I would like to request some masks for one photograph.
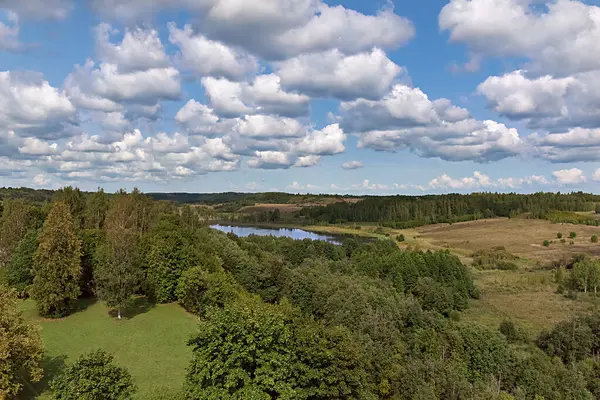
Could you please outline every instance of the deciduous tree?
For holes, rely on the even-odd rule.
[[[16,290],[22,296],[26,294],[28,288],[33,282],[33,261],[38,245],[38,234],[37,230],[30,230],[20,242],[13,254],[11,260],[6,269],[6,280],[8,285]]]
[[[30,381],[37,382],[42,378],[43,372],[41,365],[43,354],[43,345],[38,328],[33,325],[25,323],[20,310],[16,294],[12,289],[0,285],[0,399],[10,398],[18,394],[23,386],[23,382]]]
[[[113,362],[113,356],[101,350],[98,350],[82,356],[51,382],[51,387],[55,399],[60,400],[126,400],[131,399],[136,389],[130,374],[126,369],[116,366]]]

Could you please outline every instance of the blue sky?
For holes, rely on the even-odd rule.
[[[146,191],[180,191],[195,192],[280,190],[294,192],[373,194],[411,194],[483,191],[596,191],[600,175],[600,10],[597,1],[558,0],[545,3],[531,0],[368,1],[270,0],[255,3],[239,0],[23,0],[16,2],[0,1],[0,186],[58,187],[73,184],[90,191],[101,185],[108,190],[138,187]]]

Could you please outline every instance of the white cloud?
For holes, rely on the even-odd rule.
[[[20,73],[8,71],[0,72],[0,130],[12,131],[21,136],[37,136],[41,138],[56,138],[68,136],[72,133],[69,129],[75,121],[76,110],[64,92],[50,85],[41,74],[30,72]]]
[[[178,46],[179,50],[176,56],[177,63],[185,69],[191,71],[198,77],[210,76],[221,77],[233,80],[243,79],[248,74],[258,71],[258,60],[254,57],[244,52],[236,50],[222,43],[207,38],[201,34],[194,34],[190,25],[186,25],[182,30],[178,29],[176,25],[172,23],[169,26],[170,37],[169,38],[170,42]]]
[[[344,131],[336,124],[327,126],[321,130],[313,130],[298,143],[294,148],[300,153],[316,155],[331,155],[341,153],[345,150],[344,142],[346,138]]]
[[[48,185],[50,182],[50,180],[46,174],[38,174],[34,176],[33,181],[34,185],[38,186],[39,187]]]
[[[384,48],[396,48],[408,42],[415,34],[414,26],[409,20],[394,13],[390,6],[373,15],[366,15],[342,6],[330,6],[319,0],[273,0],[257,2],[229,0],[91,0],[92,7],[103,15],[130,22],[148,19],[162,9],[184,7],[199,17],[194,27],[212,39],[241,47],[268,60],[279,60],[305,53],[319,52],[337,48],[347,54],[357,53],[377,47]]]
[[[132,30],[126,29],[123,37],[121,43],[115,44],[110,41],[111,35],[119,33],[108,24],[104,23],[99,25],[95,28],[96,36],[96,44],[98,53],[101,60],[110,64],[115,64],[118,68],[119,72],[126,73],[136,71],[144,71],[156,68],[168,68],[170,63],[160,39],[157,31],[153,29],[145,29],[137,28]]]
[[[281,83],[284,88],[298,91],[313,97],[330,97],[346,100],[359,98],[378,99],[388,92],[393,82],[404,70],[389,59],[381,49],[374,49],[369,53],[360,53],[355,55],[345,56],[338,48],[323,53],[303,54],[297,57],[276,64],[276,72],[281,78]]]
[[[227,117],[236,117],[248,114],[276,114],[288,117],[296,117],[308,115],[309,97],[283,91],[280,85],[280,78],[274,74],[257,76],[252,82],[233,82],[223,78],[219,79],[208,77],[202,80],[211,106],[217,114]]]
[[[352,185],[352,189],[355,190],[361,190],[363,189],[373,191],[379,191],[388,190],[390,186],[383,184],[371,183],[370,180],[365,180],[360,184],[358,184]]]
[[[310,155],[308,156],[300,156],[294,165],[294,167],[303,167],[301,168],[311,167],[317,165],[321,159],[321,156]]]
[[[38,156],[45,155],[50,155],[56,153],[57,147],[57,143],[50,144],[44,141],[40,140],[36,138],[26,138],[23,142],[23,146],[19,147],[19,152],[22,154],[34,155]]]
[[[534,0],[451,0],[442,10],[439,16],[440,29],[450,31],[450,41],[468,44],[472,53],[499,56],[511,56],[526,57],[532,60],[530,69],[544,73],[569,74],[600,69],[600,59],[596,56],[600,51],[600,7],[573,0],[559,0],[547,3],[541,7]]]
[[[453,178],[447,174],[443,174],[431,180],[426,184],[417,185],[413,184],[395,184],[394,188],[400,190],[417,190],[425,192],[428,191],[461,191],[509,189],[516,189],[525,186],[532,186],[549,185],[550,183],[544,176],[534,175],[518,178],[513,177],[493,179],[489,176],[476,170],[471,177]]]
[[[594,172],[593,177],[592,177],[594,181],[600,181],[600,168],[598,169]]]
[[[66,88],[68,92],[82,108],[90,105],[76,94],[84,93],[87,98],[94,99],[107,105],[106,109],[102,107],[92,108],[107,111],[115,111],[114,103],[125,102],[135,102],[143,104],[154,104],[161,100],[174,100],[178,99],[181,91],[179,71],[172,67],[141,70],[124,73],[120,72],[118,66],[114,64],[102,63],[96,69],[93,61],[89,60],[83,67],[76,66],[75,72],[67,78]]]
[[[359,169],[364,167],[364,164],[360,161],[348,161],[342,164],[342,168],[346,170],[352,170]]]
[[[304,191],[309,192],[314,191],[319,189],[319,187],[315,185],[310,184],[302,185],[295,181],[289,185],[288,184],[287,189],[297,191]]]
[[[575,168],[567,169],[559,170],[552,172],[552,174],[558,183],[564,185],[572,185],[586,183],[587,179],[582,170]]]
[[[273,169],[286,169],[290,167],[295,161],[293,157],[288,153],[276,151],[256,151],[254,157],[249,160],[247,164],[250,168]]]
[[[471,160],[479,162],[494,161],[513,156],[522,152],[524,144],[517,130],[491,120],[479,121],[471,118],[467,110],[455,106],[447,99],[430,100],[420,89],[399,84],[394,86],[390,93],[378,101],[361,99],[341,103],[342,126],[347,132],[360,134],[359,147],[388,151],[394,151],[400,149],[408,149],[424,157],[438,157],[445,160],[456,161]]]
[[[566,131],[548,134],[541,134],[537,133],[531,134],[528,138],[535,156],[557,163],[584,161],[600,161],[600,129],[573,128]]]

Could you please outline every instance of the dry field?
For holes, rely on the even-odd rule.
[[[248,206],[244,207],[239,210],[240,213],[252,213],[269,211],[273,211],[277,209],[283,214],[290,214],[298,211],[302,209],[302,207],[295,204],[264,204],[258,203],[253,206]]]
[[[590,239],[593,234],[600,236],[600,227],[568,224],[553,224],[549,221],[543,220],[515,219],[491,219],[460,223],[450,225],[446,224],[432,225],[410,230],[417,238],[417,243],[422,242],[423,247],[429,244],[434,246],[459,250],[461,254],[470,253],[477,250],[489,249],[498,246],[503,246],[512,254],[534,261],[546,262],[577,253],[585,253],[594,256],[600,256],[600,243],[591,243]],[[577,236],[574,240],[574,245],[570,245],[570,240],[568,236],[570,232],[576,232]],[[567,243],[561,243],[557,236],[558,231],[562,233]],[[543,240],[549,240],[554,242],[548,247],[543,246]]]

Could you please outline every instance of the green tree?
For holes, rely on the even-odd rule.
[[[234,279],[230,274],[223,271],[210,272],[201,267],[194,267],[184,272],[179,280],[177,288],[177,297],[180,304],[188,311],[197,314],[203,313],[209,307],[213,306],[222,307],[238,298],[239,294],[242,290]]]
[[[593,243],[597,243],[598,241],[598,237],[595,233],[593,236],[592,234],[590,241]]]
[[[248,299],[242,303],[234,303],[222,309],[212,309],[201,322],[199,333],[188,342],[193,349],[193,357],[186,380],[187,399],[216,399],[220,398],[237,399],[338,399],[365,398],[362,394],[365,384],[364,367],[359,349],[344,328],[327,329],[320,325],[304,321],[288,307],[265,304],[259,301]]]
[[[117,308],[117,317],[121,320],[121,310],[129,306],[138,287],[141,277],[137,252],[137,234],[131,230],[109,231],[106,243],[101,244],[95,251],[95,262],[96,266],[94,274],[96,289],[99,298],[105,301],[109,307]]]
[[[13,253],[11,260],[6,269],[6,281],[9,286],[17,290],[20,296],[25,296],[29,287],[33,282],[33,261],[38,245],[38,232],[35,230],[29,230],[19,244]]]
[[[600,214],[600,203],[596,203],[595,208],[595,212],[596,214]]]
[[[71,309],[74,302],[81,293],[79,285],[80,273],[80,242],[75,232],[75,228],[67,204],[58,201],[53,206],[46,220],[39,238],[39,246],[34,258],[34,279],[30,295],[36,300],[40,314],[49,317],[61,317],[67,315]]]
[[[101,350],[97,350],[82,356],[51,382],[51,388],[55,399],[60,400],[124,400],[131,399],[136,389],[130,374],[126,369],[116,366],[113,362],[113,356]]]
[[[82,229],[84,226],[84,215],[86,202],[85,195],[81,192],[79,188],[74,188],[70,186],[67,186],[56,191],[54,197],[54,201],[64,203],[68,206],[75,225],[76,229]]]
[[[7,264],[10,260],[13,252],[26,233],[28,229],[34,228],[31,213],[31,206],[23,200],[4,200],[2,216],[0,219],[0,267]]]
[[[86,203],[85,214],[85,226],[89,229],[103,229],[109,206],[109,201],[107,196],[102,188],[98,188],[98,191],[88,196]]]
[[[549,240],[544,240],[543,242],[543,246],[545,247],[549,247],[551,243]]]
[[[574,239],[577,237],[577,233],[575,232],[570,232],[569,237],[569,238]]]
[[[36,382],[42,378],[43,372],[41,365],[43,354],[43,345],[38,327],[25,323],[19,305],[15,292],[11,289],[0,285],[0,399],[10,398],[16,395],[22,390],[24,380]]]

